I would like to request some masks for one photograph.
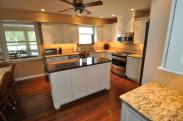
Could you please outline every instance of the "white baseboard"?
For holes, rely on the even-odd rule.
[[[45,73],[41,74],[40,74],[28,76],[19,78],[15,78],[15,81],[20,81],[34,78],[44,76],[48,75]]]

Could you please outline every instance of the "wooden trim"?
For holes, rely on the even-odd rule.
[[[42,74],[40,74],[28,76],[24,77],[16,78],[15,81],[21,81],[34,78],[39,77],[46,76],[48,74],[44,73]]]
[[[25,21],[42,22],[52,22],[57,23],[74,24],[82,24],[93,25],[97,25],[110,24],[115,23],[117,22],[117,18],[102,19],[98,18],[88,17],[73,17],[70,15],[57,14],[53,13],[39,12],[35,11],[21,10],[10,9],[0,8],[0,20],[10,20]]]
[[[147,9],[137,10],[135,13],[135,18],[139,18],[146,17],[150,16],[150,9],[149,8]]]
[[[143,85],[142,84],[143,75],[145,62],[146,54],[147,47],[148,39],[149,31],[150,21],[148,21],[146,25],[146,29],[145,36],[144,45],[143,52],[142,61],[141,68],[140,77],[139,81],[140,79],[139,83],[139,86]]]

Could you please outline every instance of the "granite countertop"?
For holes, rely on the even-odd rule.
[[[3,77],[6,72],[11,70],[11,66],[7,67],[4,67],[0,68],[0,85],[1,87],[2,79]]]
[[[47,72],[50,73],[61,71],[72,69],[77,68],[88,66],[94,65],[98,64],[112,62],[109,59],[101,57],[88,57],[88,58],[72,59],[60,62],[49,63],[46,65],[47,69]]]
[[[119,97],[121,98],[121,99],[133,108],[142,115],[148,119],[154,121],[182,121],[183,119],[183,93],[179,91],[159,84],[160,83],[155,82],[151,82],[144,85],[125,94]]]
[[[142,58],[142,54],[132,54],[128,55],[129,57],[138,58]]]

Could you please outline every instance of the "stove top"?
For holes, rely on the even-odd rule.
[[[123,51],[121,52],[112,53],[113,56],[124,57],[126,57],[131,54],[135,54],[131,52],[127,52]]]

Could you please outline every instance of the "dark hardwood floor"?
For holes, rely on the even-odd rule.
[[[41,77],[33,79],[17,82],[17,89],[19,93],[17,97],[17,107],[16,111],[12,111],[9,109],[4,113],[7,117],[8,121],[118,121],[120,120],[120,116],[121,102],[119,98],[120,95],[125,93],[139,86],[138,85],[138,84],[132,81],[119,77],[111,72],[111,87],[109,91],[102,91],[98,93],[89,96],[73,102],[62,106],[60,110],[56,111],[53,107],[50,91],[49,82],[45,77]]]

